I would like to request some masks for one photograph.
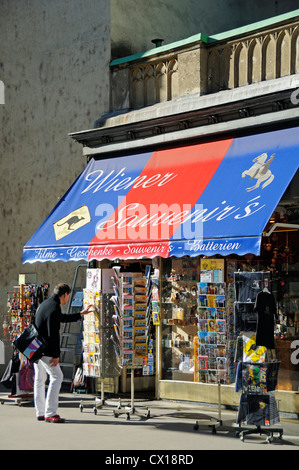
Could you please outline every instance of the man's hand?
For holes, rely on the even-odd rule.
[[[53,367],[57,366],[59,362],[59,357],[55,358],[54,358],[49,361],[49,365]]]
[[[88,305],[88,307],[80,312],[82,316],[83,315],[88,314],[95,310],[95,307],[92,305]]]

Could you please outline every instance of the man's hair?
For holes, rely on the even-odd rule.
[[[71,289],[68,284],[62,283],[58,283],[54,288],[54,289],[53,293],[57,295],[60,297],[64,295],[65,293],[69,294],[71,291]]]

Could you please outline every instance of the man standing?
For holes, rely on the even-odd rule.
[[[37,419],[55,423],[62,423],[66,421],[57,414],[59,394],[63,378],[63,374],[59,365],[60,347],[60,322],[74,322],[80,320],[82,314],[88,314],[93,306],[88,306],[87,309],[75,314],[62,314],[60,306],[68,303],[71,291],[70,287],[66,284],[57,284],[54,289],[53,295],[42,303],[37,310],[35,318],[35,324],[39,334],[43,337],[47,344],[44,355],[38,362],[34,364],[35,375],[34,386],[34,400]],[[47,392],[47,396],[45,396],[45,383],[48,375],[49,377],[49,384]]]

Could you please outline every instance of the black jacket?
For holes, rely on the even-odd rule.
[[[37,311],[35,317],[35,325],[40,335],[45,339],[47,346],[44,355],[56,358],[60,356],[60,322],[71,322],[78,321],[81,317],[81,313],[71,314],[62,314],[60,304],[60,298],[54,294],[49,298],[42,302]]]

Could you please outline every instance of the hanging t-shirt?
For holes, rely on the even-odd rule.
[[[258,316],[256,335],[256,345],[263,346],[270,349],[275,349],[274,340],[274,332],[276,309],[276,303],[273,294],[267,292],[261,291],[258,295],[256,299],[255,308],[257,312]]]
[[[242,390],[243,392],[252,393],[270,392],[276,390],[278,381],[278,375],[280,363],[279,362],[267,363],[255,363],[257,364],[239,362],[237,367],[235,383],[235,391],[238,392]]]
[[[245,394],[241,394],[240,398],[240,402],[236,421],[240,424],[242,421],[246,420],[246,424],[260,426],[277,424],[280,420],[276,401],[274,395],[271,394],[267,395]]]
[[[245,303],[250,302],[255,302],[258,292],[260,292],[263,286],[263,273],[259,272],[239,272],[234,274],[235,280],[236,297],[236,301]]]
[[[243,362],[249,362],[254,363],[265,362],[266,356],[266,347],[264,346],[257,346],[256,339],[256,334],[253,332],[243,332]]]
[[[254,303],[235,303],[234,315],[235,327],[235,331],[250,331],[255,332],[257,324],[257,314],[254,308]]]
[[[271,425],[275,424],[279,422],[279,415],[275,398],[272,394],[268,395],[247,395],[248,411],[248,415],[246,416],[246,420],[247,424],[260,425]]]

